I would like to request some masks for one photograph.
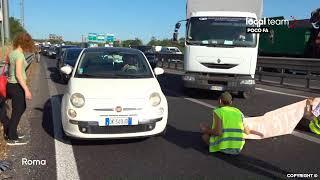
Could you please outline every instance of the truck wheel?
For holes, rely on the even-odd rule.
[[[247,99],[248,99],[254,95],[254,90],[250,90],[246,91],[241,91],[240,94],[242,98]]]

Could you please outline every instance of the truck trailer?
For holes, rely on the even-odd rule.
[[[186,21],[186,31],[185,46],[184,67],[185,73],[183,77],[184,87],[189,90],[198,89],[202,89],[218,91],[227,91],[240,93],[243,97],[248,98],[254,92],[255,86],[255,76],[258,52],[259,35],[254,33],[247,33],[247,27],[255,27],[254,23],[247,23],[259,20],[262,16],[263,4],[263,0],[206,0],[187,0],[186,16],[186,20],[179,21],[176,25],[173,40],[178,41],[178,32],[182,21]]]

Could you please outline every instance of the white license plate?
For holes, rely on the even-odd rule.
[[[101,120],[103,121],[100,121],[99,126],[129,126],[134,125],[133,119],[130,117],[106,117]]]
[[[225,87],[223,86],[212,86],[211,85],[210,90],[221,91],[225,90]]]

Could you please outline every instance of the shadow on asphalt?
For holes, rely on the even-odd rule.
[[[52,81],[58,84],[66,85],[66,83],[64,82],[62,82],[61,78],[60,80],[60,75],[58,69],[55,67],[49,67],[48,70],[50,73],[50,77]]]
[[[201,139],[201,132],[192,132],[188,131],[180,130],[169,124],[168,124],[166,133],[163,137],[166,141],[170,142],[184,149],[193,149],[199,152],[208,156],[222,160],[238,168],[257,174],[274,179],[280,179],[286,175],[291,173],[288,172],[261,160],[251,157],[242,154],[238,156],[232,156],[219,153],[212,154],[208,152],[208,149]],[[80,140],[72,139],[71,141],[63,135],[62,127],[55,138],[53,126],[51,99],[48,99],[43,108],[44,109],[39,108],[35,109],[43,112],[43,118],[42,125],[44,129],[52,138],[69,145],[78,146],[93,146],[91,145],[100,146],[126,144],[142,142],[148,138],[132,139],[110,140]],[[52,97],[61,100],[61,95]],[[60,121],[56,123],[61,123],[60,118],[54,120]],[[274,174],[282,174],[278,176]]]
[[[127,144],[140,142],[146,140],[147,138],[126,139],[110,140],[89,140],[71,139],[64,134],[63,132],[62,125],[61,126],[61,128],[57,130],[56,137],[55,135],[53,123],[52,109],[52,105],[51,101],[53,97],[61,101],[62,97],[62,95],[56,95],[58,96],[53,96],[52,98],[47,100],[43,108],[35,108],[35,110],[43,112],[42,122],[42,126],[46,132],[47,133],[54,139],[55,139],[65,144],[73,145],[78,146],[84,146],[101,145],[105,146],[106,145]],[[59,109],[59,113],[55,116],[59,118],[54,120],[57,121],[56,124],[60,123],[61,124],[60,111],[60,107],[58,107]]]
[[[164,137],[164,139],[184,149],[193,149],[199,152],[212,157],[212,158],[216,158],[224,161],[231,165],[244,170],[249,171],[256,174],[274,179],[285,179],[286,175],[291,173],[281,169],[280,168],[259,159],[254,158],[243,154],[236,156],[232,155],[228,155],[221,153],[209,153],[208,148],[202,141],[200,132],[192,132],[188,131],[180,130],[168,124],[166,134]],[[280,174],[278,176],[274,174]]]

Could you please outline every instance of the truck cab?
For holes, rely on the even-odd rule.
[[[247,27],[255,27],[249,23],[259,19],[261,12],[255,13],[250,10],[246,11],[245,5],[249,5],[248,1],[240,1],[244,4],[240,12],[234,9],[228,10],[229,7],[227,2],[224,2],[224,7],[219,7],[218,0],[216,6],[211,10],[203,1],[203,6],[199,5],[199,0],[188,0],[187,6],[186,34],[184,64],[185,75],[183,76],[184,86],[187,89],[202,89],[218,91],[227,91],[240,93],[246,98],[252,94],[255,88],[255,74],[257,62],[259,35],[255,33],[247,33]],[[258,3],[250,9],[260,9],[262,12],[262,1],[253,1]],[[174,35],[174,39],[178,39],[177,34],[181,24],[177,23]],[[229,6],[232,2],[229,0]]]

